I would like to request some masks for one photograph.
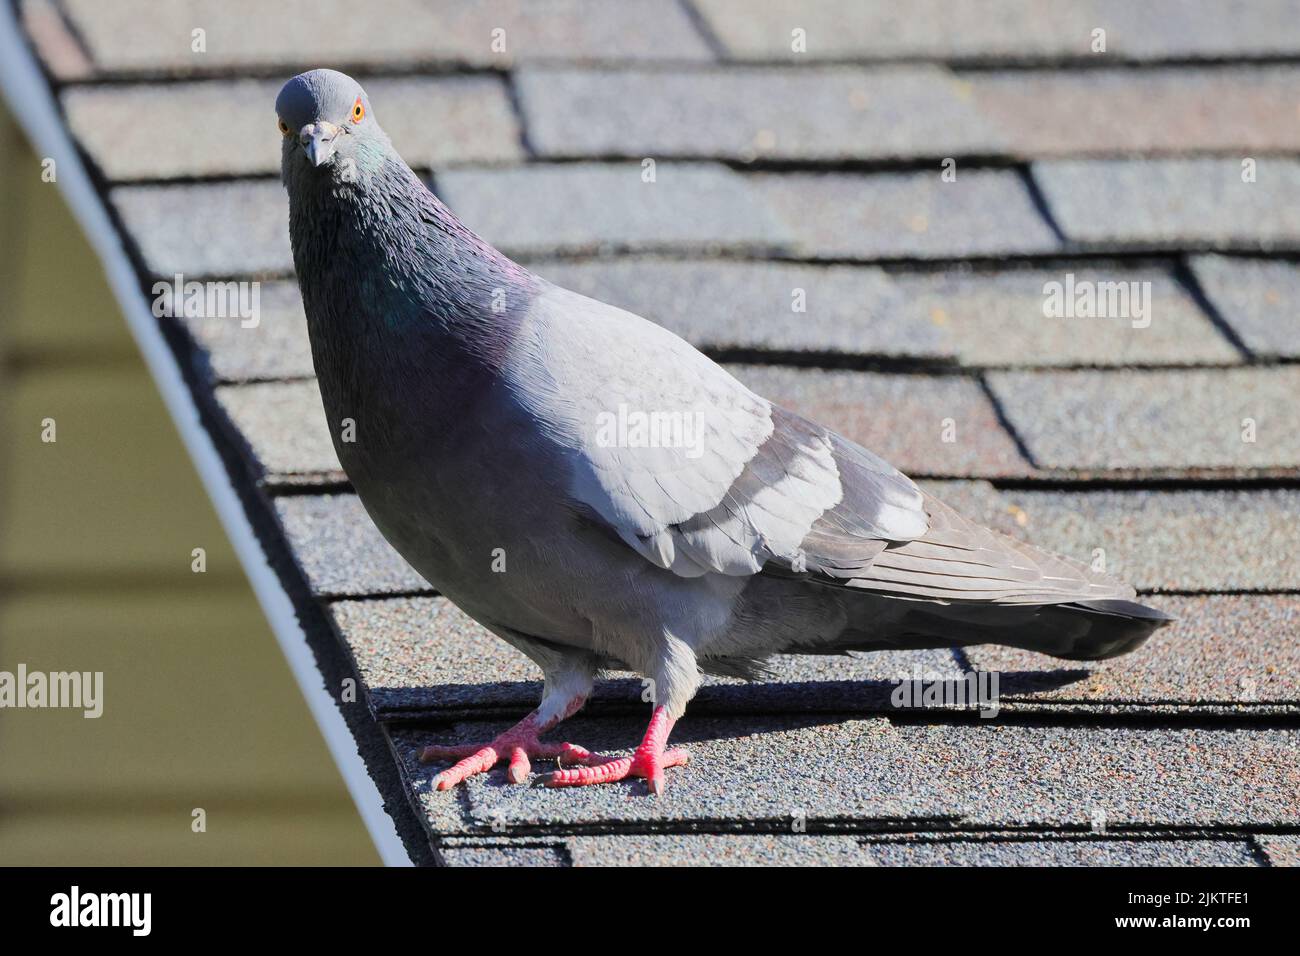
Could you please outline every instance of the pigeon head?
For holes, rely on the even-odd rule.
[[[276,100],[278,125],[282,138],[282,172],[286,180],[310,170],[335,179],[356,179],[356,172],[372,171],[391,147],[389,141],[372,114],[369,99],[359,83],[344,73],[328,69],[316,69],[293,77],[282,88]]]

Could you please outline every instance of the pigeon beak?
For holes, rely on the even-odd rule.
[[[337,136],[341,131],[337,125],[324,121],[320,121],[303,126],[298,139],[308,159],[314,167],[318,167],[330,159],[335,150]]]

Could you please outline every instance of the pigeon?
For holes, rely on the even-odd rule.
[[[868,449],[755,393],[681,338],[642,317],[554,285],[508,258],[462,223],[397,155],[361,85],[343,73],[320,68],[289,79],[276,100],[292,248],[321,396],[338,458],[367,512],[386,539],[436,590],[539,666],[545,683],[539,706],[496,739],[469,746],[429,746],[422,760],[450,764],[431,780],[442,791],[505,762],[510,783],[530,780],[532,759],[556,759],[559,769],[533,778],[534,785],[565,788],[641,777],[651,793],[663,793],[666,768],[684,765],[690,756],[667,742],[706,673],[762,680],[775,654],[845,655],[849,652],[1001,644],[1079,661],[1130,653],[1172,618],[1135,600],[1134,589],[1081,563],[1048,553],[964,518]],[[584,706],[597,676],[611,669],[642,674],[651,713],[645,736],[630,756],[614,757],[539,738]]]

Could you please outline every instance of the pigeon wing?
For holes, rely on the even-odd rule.
[[[869,451],[752,393],[723,369],[672,333],[635,315],[549,285],[529,311],[514,378],[522,401],[568,454],[570,499],[599,517],[627,544],[655,564],[686,577],[716,572],[748,576],[773,565],[797,572],[863,567],[889,543],[917,539],[929,529],[921,493],[909,479]]]

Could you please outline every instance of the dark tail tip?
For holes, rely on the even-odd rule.
[[[1056,653],[1062,658],[1074,660],[1102,660],[1122,655],[1137,649],[1158,629],[1174,621],[1174,617],[1158,609],[1129,600],[1097,600],[1075,602],[1061,607],[1087,617],[1090,625],[1084,633],[1080,634],[1066,653]]]

